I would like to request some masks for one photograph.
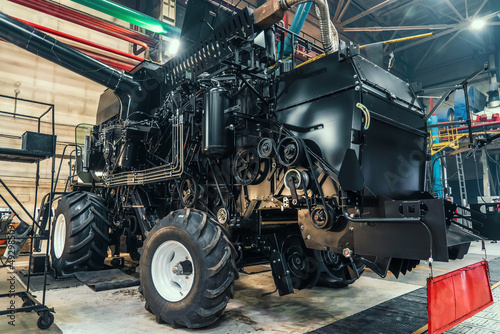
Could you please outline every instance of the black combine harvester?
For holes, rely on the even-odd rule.
[[[271,1],[254,11],[246,9],[218,20],[211,31],[202,22],[211,5],[200,0],[189,0],[187,16],[198,20],[184,25],[184,51],[164,65],[144,61],[128,74],[107,66],[0,12],[0,37],[107,87],[100,100],[96,123],[83,145],[81,178],[91,175],[91,183],[73,183],[73,191],[62,196],[55,212],[51,241],[52,266],[58,277],[70,276],[76,271],[102,269],[109,245],[125,245],[132,258],[140,258],[140,279],[147,310],[155,314],[158,322],[193,328],[206,326],[219,319],[233,293],[233,284],[241,267],[269,263],[279,295],[321,284],[339,288],[355,282],[367,266],[383,278],[390,270],[396,277],[411,270],[422,260],[446,261],[463,257],[474,237],[453,225],[454,204],[435,198],[425,191],[427,124],[411,86],[361,56],[356,45],[337,45],[324,0],[317,0],[325,56],[300,67],[294,56],[290,62],[277,61],[276,38],[284,11],[299,1]]]

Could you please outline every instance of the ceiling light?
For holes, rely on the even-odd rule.
[[[474,30],[480,30],[484,27],[486,23],[485,20],[481,19],[473,19],[471,23],[470,28]]]
[[[173,56],[174,55],[177,53],[180,46],[180,40],[178,39],[171,39],[168,48],[168,53]]]

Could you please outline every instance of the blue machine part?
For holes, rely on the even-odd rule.
[[[442,180],[441,163],[439,159],[439,153],[432,156],[431,160],[433,185],[431,191],[432,194],[437,194],[439,198],[443,198]],[[438,116],[434,113],[427,122],[430,125],[438,123]],[[438,129],[436,128],[431,131],[431,135],[436,137],[433,141],[433,143],[438,143],[439,139],[437,138],[438,133]]]
[[[471,113],[475,113],[483,111],[486,105],[486,95],[484,94],[474,87],[470,86],[468,90],[468,95],[469,105]],[[454,108],[455,106],[455,120],[466,120],[467,118],[465,104],[465,99],[463,90],[457,90],[455,93]]]
[[[298,6],[293,20],[289,30],[298,35],[301,30],[309,12],[312,5],[312,1],[307,3],[303,3]],[[292,41],[291,36],[292,35],[288,34],[285,40],[284,53],[283,58],[289,56],[292,52]]]
[[[465,98],[463,90],[457,90],[454,95],[455,97],[454,102],[455,116],[455,120],[466,120],[467,118],[466,110],[465,105]]]
[[[454,109],[447,106],[443,106],[435,111],[434,115],[437,117],[439,123],[444,122],[446,122],[458,120],[456,118]]]

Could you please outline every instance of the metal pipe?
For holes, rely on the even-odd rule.
[[[121,39],[141,47],[135,54],[138,54],[148,49],[148,45],[153,46],[158,42],[146,36],[125,28],[116,25],[106,21],[72,9],[68,7],[45,0],[8,0],[15,3],[47,14],[79,25],[102,33],[113,37]]]
[[[104,86],[114,90],[124,92],[128,95],[134,92],[141,90],[141,86],[129,75],[78,51],[42,32],[5,14],[0,11],[0,38],[1,38],[32,53],[64,67],[76,73]]]
[[[76,24],[80,24],[80,21],[103,28],[103,29],[116,32],[139,41],[142,41],[151,46],[156,45],[156,41],[147,36],[126,28],[119,26],[115,24],[93,16],[83,12],[78,11],[60,4],[45,0],[8,0],[10,1],[48,14],[68,21]]]
[[[303,3],[298,6],[291,24],[289,30],[298,35],[302,29],[304,23],[310,10],[312,3]],[[285,53],[284,57],[288,56],[292,51],[294,47],[291,42],[291,37],[289,34],[285,39]]]
[[[338,49],[338,34],[334,34],[335,28],[330,20],[328,1],[324,0],[270,0],[265,4],[257,8],[254,12],[254,21],[256,25],[264,29],[269,27],[281,20],[286,10],[287,10],[296,5],[308,2],[313,2],[316,6],[316,10],[319,18],[320,24],[321,37],[324,50],[326,55],[336,52]]]
[[[120,50],[115,49],[80,38],[76,36],[70,35],[47,27],[43,26],[27,21],[14,17],[17,20],[33,27],[41,31],[67,39],[76,42],[83,44],[105,51],[119,55],[128,58],[141,62],[145,60],[144,58],[124,52]]]
[[[130,8],[108,0],[72,0],[72,1],[112,16],[141,27],[156,33],[162,34],[172,38],[177,38],[180,34],[180,29],[176,27],[163,22]]]

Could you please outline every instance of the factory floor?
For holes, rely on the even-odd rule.
[[[277,293],[265,296],[263,294],[274,290],[273,280],[269,270],[248,275],[242,273],[235,285],[235,296],[229,303],[225,313],[220,321],[206,329],[196,330],[173,329],[167,325],[157,324],[153,315],[144,309],[144,301],[136,287],[96,292],[84,285],[70,288],[47,290],[47,305],[55,309],[55,323],[44,333],[138,333],[142,332],[195,333],[306,333],[323,327],[397,297],[424,287],[430,272],[423,262],[418,267],[408,274],[397,279],[390,275],[383,280],[369,270],[356,282],[347,288],[339,289],[330,289],[318,287],[308,290],[302,290],[290,295],[279,297]],[[500,311],[495,304],[486,310],[449,331],[451,333],[500,333]],[[10,319],[6,316],[0,316],[0,333],[30,333],[41,332],[36,325],[38,318],[36,312],[15,314],[15,327],[9,324]],[[483,260],[484,255],[479,242],[474,242],[463,260],[434,264],[434,276]],[[8,280],[11,275],[6,268],[0,268],[0,294],[9,290]],[[500,243],[491,243],[487,242],[488,260],[500,257]],[[1,298],[0,309],[8,308],[9,298]],[[26,265],[27,257],[20,257],[15,266]],[[497,302],[500,297],[500,288],[492,290]],[[22,284],[16,281],[16,292],[23,289]],[[377,329],[374,333],[394,332]],[[22,301],[16,300],[17,306],[21,305]],[[317,330],[323,334],[328,331]]]

